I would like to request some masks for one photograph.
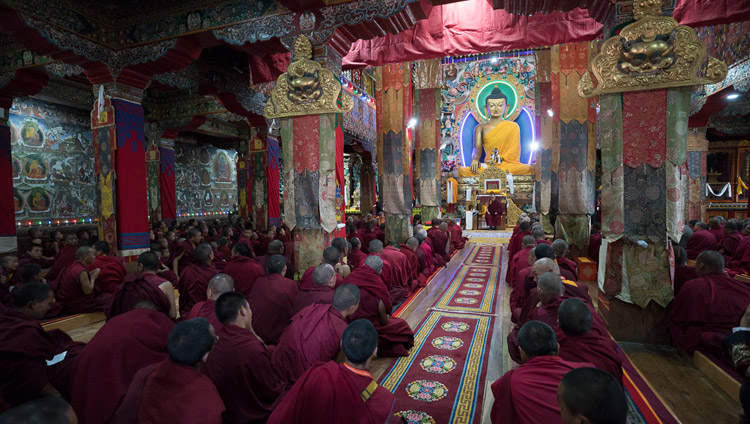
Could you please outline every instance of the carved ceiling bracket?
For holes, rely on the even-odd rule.
[[[600,53],[596,55],[590,63],[591,72],[586,72],[578,84],[578,92],[581,97],[591,97],[602,94],[649,90],[664,88],[690,86],[720,82],[726,77],[728,69],[725,63],[713,57],[709,58],[704,78],[698,75],[699,71],[707,55],[705,43],[697,39],[695,30],[691,27],[680,25],[674,18],[662,15],[660,0],[636,0],[633,5],[635,22],[624,27],[619,34],[610,38],[603,43]]]

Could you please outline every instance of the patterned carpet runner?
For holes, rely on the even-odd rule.
[[[486,266],[499,267],[501,263],[502,249],[501,245],[480,245],[473,249],[464,262],[469,265],[475,265]]]
[[[484,383],[493,321],[494,317],[434,311],[427,316],[415,334],[415,345],[409,356],[398,359],[381,380],[381,385],[397,395],[390,423],[400,423],[402,417],[409,423],[479,423],[481,419],[481,400],[484,395]]]
[[[432,308],[436,310],[490,314],[494,313],[498,278],[500,273],[500,267],[470,266],[463,265],[460,269],[453,281]]]

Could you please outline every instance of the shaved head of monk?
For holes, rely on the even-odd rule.
[[[538,296],[541,303],[546,304],[563,294],[564,290],[562,281],[559,275],[552,272],[547,272],[538,277],[537,284]]]
[[[335,270],[333,266],[327,263],[319,265],[313,269],[312,276],[313,281],[316,285],[329,287],[334,288],[336,284]]]
[[[567,373],[563,378],[558,388],[557,396],[561,414],[564,424],[625,424],[627,420],[628,407],[625,393],[617,380],[607,372],[593,368],[577,368]]]
[[[286,271],[287,265],[285,257],[279,254],[275,254],[268,259],[266,263],[266,268],[267,275],[278,274],[284,275]]]
[[[382,271],[383,266],[383,262],[381,258],[377,256],[373,255],[369,255],[365,260],[365,265],[371,268],[376,274],[380,274]]]
[[[696,260],[696,271],[701,275],[723,273],[725,265],[723,255],[716,251],[710,250],[706,250],[699,254]]]
[[[518,334],[518,341],[523,363],[534,357],[543,356],[557,356],[559,349],[554,329],[549,325],[540,321],[530,321],[522,326]]]
[[[230,291],[222,294],[216,301],[215,308],[215,312],[218,320],[223,324],[232,324],[250,331],[252,330],[252,313],[247,299],[239,292]]]
[[[343,284],[335,289],[333,299],[332,306],[341,313],[344,318],[352,315],[358,308],[360,300],[360,290],[355,284]]]
[[[536,282],[542,274],[550,272],[559,275],[560,271],[559,267],[556,262],[552,259],[546,257],[540,258],[542,259],[537,259],[532,266],[532,272],[534,276]]]
[[[566,335],[584,335],[589,331],[593,323],[593,317],[590,311],[586,305],[581,299],[573,298],[569,298],[562,302],[558,310],[558,320],[560,327]]]
[[[329,264],[334,267],[340,260],[340,255],[341,251],[335,247],[331,246],[323,249],[323,263]]]
[[[19,288],[14,290],[13,295],[13,305],[16,310],[36,320],[40,320],[46,315],[49,310],[51,305],[54,301],[54,294],[52,288],[46,284],[41,282],[34,282],[25,284]]]
[[[369,364],[377,353],[378,334],[373,325],[369,320],[363,318],[354,321],[348,325],[343,334],[341,343],[342,349],[346,357],[346,362],[359,368],[369,368]]]
[[[281,240],[275,239],[270,242],[269,243],[267,249],[269,253],[283,253],[283,243]]]
[[[545,258],[555,259],[556,257],[554,250],[551,245],[544,243],[540,244],[534,249],[536,258],[538,259]]]
[[[533,247],[537,244],[534,237],[530,235],[527,235],[523,237],[522,242],[522,246],[525,247]]]
[[[200,263],[206,264],[210,264],[212,261],[214,256],[212,247],[206,243],[202,243],[196,247],[194,253],[195,260]]]
[[[78,420],[75,413],[70,405],[64,399],[57,397],[43,397],[25,403],[7,411],[0,416],[0,424],[16,424],[20,423],[29,424],[77,424]]]
[[[368,248],[371,253],[381,253],[383,249],[383,244],[379,239],[375,239],[371,241],[370,242]]]
[[[191,367],[198,368],[202,362],[206,361],[209,353],[213,346],[215,340],[213,328],[206,318],[195,318],[177,323],[168,336],[167,344],[167,348],[170,360],[176,364]]]

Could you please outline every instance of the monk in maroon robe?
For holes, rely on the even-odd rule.
[[[607,335],[602,335],[590,330],[593,323],[593,317],[591,311],[582,300],[575,298],[568,298],[562,302],[558,310],[558,319],[559,323],[558,340],[560,347],[559,356],[565,360],[573,362],[588,362],[593,364],[596,368],[607,372],[616,378],[622,386],[622,372],[623,353],[618,345]]]
[[[189,266],[201,262],[195,258],[195,250],[201,242],[201,231],[196,228],[192,228],[188,231],[186,240],[183,241],[177,245],[174,255],[172,266],[173,271],[178,275],[182,275],[183,270]]]
[[[412,290],[416,290],[419,287],[425,287],[427,276],[420,272],[421,271],[419,258],[415,252],[419,246],[419,242],[416,238],[412,237],[407,239],[406,243],[401,245],[400,251],[405,255],[407,259],[409,275],[408,277],[411,282]]]
[[[419,263],[419,271],[427,280],[435,271],[435,266],[432,260],[432,256],[426,251],[427,247],[424,242],[420,242],[419,246],[414,250],[414,252],[418,259]],[[419,239],[417,238],[417,239],[419,243]]]
[[[122,258],[115,257],[109,255],[109,244],[103,241],[95,242],[93,247],[96,257],[93,262],[88,266],[88,270],[100,269],[100,273],[96,280],[96,286],[99,291],[103,293],[114,293],[124,281],[125,277],[127,273],[123,263]]]
[[[15,286],[23,282],[18,271],[19,269],[19,262],[16,256],[9,255],[0,258],[0,303],[8,306],[12,306],[12,291]]]
[[[519,271],[529,266],[530,266],[529,257],[529,252],[535,248],[536,244],[533,236],[525,236],[522,240],[522,249],[509,260],[509,267],[506,276],[506,282],[515,288],[516,282],[516,277]]]
[[[627,396],[621,384],[611,375],[605,371],[593,368],[577,368],[565,374],[560,383],[557,392],[557,396],[563,422],[567,423],[572,422],[593,422],[624,423],[628,422],[629,409]]]
[[[56,300],[64,305],[64,312],[71,314],[87,313],[104,310],[111,299],[111,294],[102,294],[97,296],[94,290],[96,281],[99,274],[99,269],[93,269],[90,273],[86,268],[93,263],[94,259],[93,249],[86,246],[81,246],[76,252],[76,260],[66,268],[60,276],[57,282]]]
[[[701,252],[708,250],[718,250],[718,243],[714,235],[708,229],[707,224],[700,222],[695,225],[696,229],[693,234],[687,241],[686,250],[689,259],[696,259]]]
[[[347,277],[346,282],[356,285],[360,290],[360,306],[351,319],[364,318],[370,320],[378,331],[378,356],[385,357],[406,356],[414,341],[413,332],[405,320],[389,316],[393,309],[388,290],[380,276],[383,268],[382,259],[376,256],[372,255],[365,260],[365,264],[358,268]]]
[[[46,283],[27,283],[14,294],[14,308],[6,310],[0,320],[0,414],[10,408],[39,397],[68,395],[69,383],[82,345],[73,341],[64,332],[57,330],[46,332],[37,321],[45,316],[54,300],[53,290]],[[53,356],[66,352],[65,358],[50,366],[46,361],[53,360]]]
[[[555,259],[562,271],[563,270],[567,270],[573,276],[572,281],[578,281],[578,271],[577,264],[573,261],[567,258],[566,255],[568,251],[568,244],[565,240],[561,239],[556,239],[552,244],[553,249],[555,254]]]
[[[284,246],[282,242],[278,240],[274,240],[269,243],[266,253],[258,257],[257,260],[265,272],[267,266],[267,262],[269,258],[275,255],[284,255]]]
[[[518,232],[512,236],[508,246],[508,250],[509,258],[513,258],[517,252],[522,249],[522,241],[523,237],[527,235],[531,236],[531,226],[530,222],[526,221],[522,221],[518,227]]]
[[[317,304],[309,305],[293,317],[291,322],[282,335],[276,348],[272,354],[272,362],[275,368],[290,386],[307,370],[317,363],[335,360],[339,355],[342,335],[347,325],[347,318],[355,312],[359,305],[359,289],[351,284],[344,284],[334,291],[333,304]]]
[[[391,264],[394,278],[394,283],[403,288],[403,296],[407,297],[417,288],[409,274],[411,274],[409,264],[406,255],[397,249],[391,246],[386,246],[380,253],[382,258],[386,260]]]
[[[287,262],[287,269],[285,277],[289,279],[294,279],[297,268],[295,260],[295,242],[292,240],[283,243],[283,255]]]
[[[425,251],[430,257],[436,269],[442,268],[446,265],[446,261],[444,260],[443,256],[435,253],[434,241],[429,237],[425,233],[425,238],[423,239],[422,246]]]
[[[293,308],[293,314],[297,314],[303,309],[312,304],[332,304],[335,287],[340,286],[337,280],[340,276],[330,264],[321,264],[314,268],[310,273],[311,285],[303,285],[298,292]]]
[[[599,253],[602,241],[601,226],[599,223],[592,224],[591,233],[587,250],[587,254],[589,258],[597,262],[599,261]]]
[[[232,249],[232,255],[231,259],[226,265],[224,272],[232,277],[234,281],[234,290],[241,293],[248,299],[257,279],[265,274],[263,268],[251,258],[252,253],[250,247],[244,243],[237,243]]]
[[[594,366],[589,363],[568,362],[558,356],[558,345],[554,330],[549,325],[536,321],[531,321],[523,326],[519,334],[519,341],[521,352],[522,366],[507,372],[490,386],[495,400],[491,410],[491,423],[496,424],[512,423],[517,424],[562,423],[561,415],[557,400],[557,392],[558,386],[564,375],[573,369]]]
[[[725,274],[723,256],[715,251],[703,251],[696,260],[696,270],[701,277],[684,283],[668,310],[668,326],[674,345],[683,351],[692,352],[697,349],[717,356],[721,354],[721,339],[730,334],[741,318],[750,301],[750,284],[732,279]]]
[[[222,424],[225,407],[221,397],[211,379],[200,371],[202,365],[209,357],[214,344],[215,336],[210,324],[204,319],[198,318],[177,323],[168,336],[167,351],[170,359],[146,366],[136,373],[113,419],[111,424],[151,423]]]
[[[352,270],[361,265],[365,259],[367,255],[361,249],[361,243],[358,237],[353,237],[350,241],[352,248],[347,258],[347,263],[351,268]]]
[[[487,224],[491,230],[497,230],[498,227],[503,228],[502,219],[506,209],[500,198],[498,198],[494,195],[492,195],[490,200],[491,200],[487,207],[487,212],[485,215],[485,220]]]
[[[750,226],[743,229],[744,236],[742,240],[735,249],[734,253],[729,266],[733,271],[737,271],[742,273],[746,273],[750,272]]]
[[[720,246],[725,235],[724,226],[727,224],[722,224],[720,220],[716,217],[712,217],[714,218],[709,219],[708,225],[709,227],[708,231],[713,234],[717,242]]]
[[[445,263],[450,262],[450,237],[446,232],[447,226],[444,222],[437,220],[440,226],[430,228],[427,233],[429,238],[432,242],[433,254],[441,257]],[[433,223],[437,222],[433,219]]]
[[[137,265],[137,273],[127,277],[125,281],[115,293],[112,298],[109,308],[105,310],[108,319],[132,310],[140,302],[146,301],[153,304],[156,310],[163,313],[172,319],[177,319],[177,310],[175,302],[174,288],[170,282],[156,274],[159,264],[158,256],[150,250],[139,255]]]
[[[743,240],[743,236],[737,229],[737,225],[733,222],[729,221],[724,226],[724,237],[720,243],[719,250],[725,257],[725,264],[728,264],[734,256],[734,252]]]
[[[250,306],[254,316],[254,327],[257,334],[266,344],[276,344],[283,331],[288,325],[293,315],[294,304],[299,290],[297,282],[284,277],[286,270],[286,261],[282,255],[274,255],[267,261],[267,275],[258,279],[249,298]]]
[[[341,266],[339,261],[340,259],[340,250],[332,246],[329,246],[323,251],[321,264],[330,264],[336,271],[336,286],[340,285],[344,283],[344,277],[340,274]],[[313,278],[313,272],[316,267],[311,265],[305,272],[301,278],[300,283],[300,288],[307,289],[312,289],[315,285]]]
[[[211,265],[213,257],[213,251],[209,244],[202,243],[195,249],[194,256],[196,263],[187,267],[183,270],[178,283],[177,288],[179,292],[179,307],[180,315],[184,315],[188,314],[194,305],[199,302],[206,300],[206,293],[209,280],[219,272]]]
[[[368,369],[377,352],[378,335],[372,324],[366,320],[357,320],[349,325],[343,333],[341,345],[346,358],[343,364],[338,364],[332,361],[315,365],[301,376],[271,415],[268,424],[346,424],[350,423],[369,424],[385,423],[391,416],[395,398],[393,394],[377,384]]]
[[[454,250],[459,250],[463,249],[468,238],[463,237],[461,227],[457,223],[455,219],[452,218],[447,220],[447,229],[450,233],[451,240],[451,244]]]
[[[370,256],[376,256],[381,259],[383,266],[380,276],[390,294],[391,304],[400,302],[406,296],[404,287],[397,283],[397,275],[392,265],[382,254],[383,247],[380,240],[373,240],[370,244],[369,248],[370,252]]]
[[[19,266],[22,266],[28,263],[33,263],[38,264],[41,268],[46,269],[51,267],[54,262],[54,258],[47,258],[43,256],[43,247],[41,244],[33,243],[27,247],[26,254],[19,258]]]
[[[233,279],[229,275],[220,273],[216,275],[209,280],[207,291],[207,300],[196,303],[185,317],[186,319],[199,318],[203,318],[207,319],[217,333],[221,330],[223,326],[216,315],[215,308],[216,301],[220,295],[227,292],[234,291],[234,286]]]
[[[285,386],[277,373],[278,369],[271,366],[270,352],[253,330],[254,315],[245,297],[235,292],[228,292],[219,297],[216,302],[217,315],[223,327],[217,334],[217,340],[204,368],[204,373],[213,381],[226,406],[226,412],[224,423],[238,424],[253,423],[265,423],[268,417],[285,390]]]
[[[173,321],[163,313],[149,308],[139,308],[109,319],[84,348],[79,356],[71,394],[73,407],[81,423],[106,423],[111,419],[134,376],[140,369],[167,359],[167,338],[174,325]]]
[[[365,228],[360,237],[359,237],[362,243],[361,248],[365,254],[369,254],[369,245],[372,240],[378,239],[377,233],[374,231],[375,225],[375,221],[370,221],[365,224]]]
[[[54,262],[48,272],[46,277],[48,281],[52,281],[56,280],[65,268],[76,260],[76,253],[78,246],[78,237],[74,234],[67,234],[60,250],[55,257]]]

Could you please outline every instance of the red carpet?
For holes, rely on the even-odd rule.
[[[484,383],[493,317],[486,316],[440,312],[429,313],[415,334],[415,345],[408,357],[398,359],[381,379],[380,384],[397,395],[390,423],[401,423],[402,415],[408,423],[479,423],[481,419],[481,403],[484,393]]]
[[[502,248],[501,245],[480,245],[479,247],[474,249],[467,257],[465,261],[466,265],[475,265],[499,267],[501,263]]]
[[[500,273],[500,267],[470,266],[463,265],[440,299],[433,305],[432,309],[436,310],[490,314],[494,313],[497,284]]]

